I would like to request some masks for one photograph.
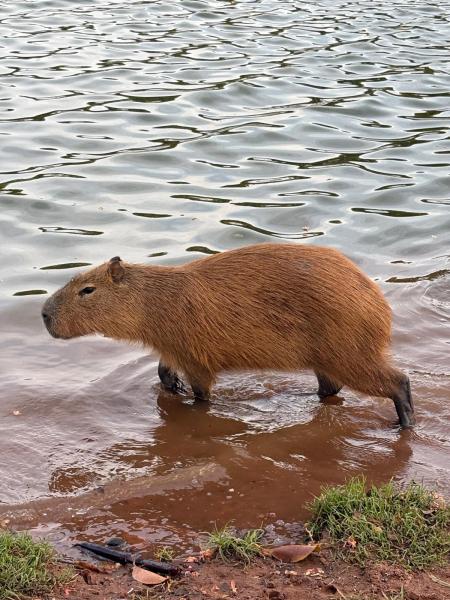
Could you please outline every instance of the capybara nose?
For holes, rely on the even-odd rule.
[[[45,311],[42,312],[42,317],[46,325],[49,325],[51,321],[51,316]]]

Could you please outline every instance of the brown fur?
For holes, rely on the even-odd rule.
[[[353,263],[336,250],[323,247],[288,244],[261,244],[229,251],[197,260],[182,266],[157,266],[128,264],[116,259],[78,275],[46,302],[44,310],[48,316],[47,328],[53,336],[68,338],[97,333],[116,339],[139,342],[158,351],[163,363],[173,371],[184,371],[191,385],[208,391],[218,373],[225,371],[260,369],[291,371],[310,369],[327,378],[337,388],[346,385],[358,391],[377,396],[393,397],[406,376],[391,366],[388,354],[391,335],[391,311],[379,288]],[[96,288],[95,292],[79,297],[79,291],[87,286]]]

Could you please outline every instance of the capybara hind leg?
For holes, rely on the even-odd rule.
[[[185,391],[184,385],[182,381],[178,376],[177,373],[168,367],[160,360],[158,367],[158,375],[164,388],[165,389],[173,393],[181,393]]]
[[[415,424],[414,407],[411,393],[409,377],[405,376],[392,396],[399,419],[400,426],[403,428],[407,428],[411,427]]]
[[[384,364],[380,361],[380,366],[373,366],[365,371],[354,368],[348,371],[345,383],[354,390],[371,395],[381,397],[388,397],[393,400],[397,413],[401,427],[404,428],[412,427],[415,423],[413,402],[412,400],[409,381],[408,377],[398,370],[389,365]]]
[[[317,393],[321,399],[338,394],[342,387],[342,386],[323,374],[316,372],[317,377],[319,386]]]

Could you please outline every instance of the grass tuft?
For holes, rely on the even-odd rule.
[[[367,491],[365,478],[360,477],[352,479],[344,485],[325,488],[319,496],[310,505],[313,515],[309,525],[312,535],[317,538],[327,531],[335,545],[341,558],[352,559],[362,566],[367,562],[374,559],[397,563],[408,569],[423,569],[432,565],[444,564],[450,551],[450,508],[440,496],[413,482],[402,490],[392,482],[379,486],[371,486]]]
[[[226,525],[224,528],[215,530],[208,534],[208,538],[206,544],[207,548],[214,550],[220,558],[224,560],[237,559],[248,563],[253,558],[261,555],[262,548],[259,542],[263,534],[261,529],[250,530],[241,537],[238,537],[233,529]]]
[[[27,534],[17,534],[7,531],[0,531],[0,600],[16,600],[25,596],[35,596],[48,593],[57,585],[69,579],[71,575],[66,570],[57,574],[54,551],[48,543],[42,541],[36,542]]]
[[[173,560],[174,556],[174,552],[173,551],[170,547],[164,546],[165,547],[158,548],[155,553],[155,556],[157,560],[165,562],[169,562]]]

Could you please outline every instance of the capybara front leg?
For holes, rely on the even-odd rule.
[[[316,372],[317,380],[318,378],[319,388],[317,392],[318,396],[322,399],[331,396],[337,395],[342,388],[342,386],[336,383],[325,375]]]
[[[180,393],[185,392],[185,388],[182,380],[178,377],[177,373],[168,367],[160,360],[158,367],[158,375],[165,390],[169,391],[173,393]]]
[[[213,381],[213,377],[203,368],[200,368],[194,372],[186,373],[189,383],[192,389],[195,400],[200,401],[208,401],[210,396],[210,389]]]
[[[403,428],[411,428],[415,423],[414,407],[411,393],[409,377],[404,376],[396,391],[392,396],[399,419],[400,426]]]

